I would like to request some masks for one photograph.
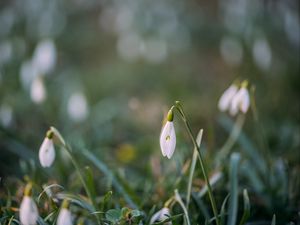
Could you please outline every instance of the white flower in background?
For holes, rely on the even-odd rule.
[[[39,159],[42,166],[43,167],[50,167],[52,164],[55,158],[55,152],[53,140],[53,135],[54,135],[52,131],[48,131],[46,136],[40,148],[39,153]]]
[[[169,218],[170,217],[170,213],[169,208],[163,207],[165,208],[163,208],[157,212],[151,217],[150,224],[152,224],[156,222],[160,222],[165,220]],[[172,222],[170,221],[163,224],[172,225]]]
[[[38,104],[42,103],[46,98],[46,91],[42,78],[39,76],[35,78],[31,84],[30,94],[32,101]]]
[[[87,118],[89,112],[88,109],[88,105],[85,97],[82,93],[78,92],[71,95],[71,96],[69,99],[67,108],[69,116],[75,121],[78,122],[80,122]]]
[[[218,103],[218,107],[220,111],[227,111],[229,108],[231,104],[231,102],[236,93],[237,93],[238,89],[237,85],[233,84],[226,90],[225,90],[220,99]]]
[[[163,128],[162,129],[160,137],[160,145],[162,153],[163,156],[167,156],[167,158],[171,158],[174,152],[176,145],[176,136],[173,121],[173,114],[172,110],[170,110],[167,117],[167,121]]]
[[[66,208],[62,208],[60,211],[60,212],[57,219],[57,225],[72,225],[73,223],[72,224],[72,219],[71,212]]]
[[[4,104],[0,106],[0,121],[1,125],[5,126],[3,127],[9,127],[13,120],[13,111],[11,106]]]
[[[32,59],[34,66],[38,69],[39,73],[39,75],[44,75],[48,73],[54,68],[56,60],[56,49],[53,40],[49,39],[45,39],[38,43],[38,44],[34,52],[33,59]]]
[[[37,207],[35,203],[31,197],[31,189],[32,185],[30,184],[28,184],[25,189],[24,197],[23,198],[20,206],[19,213],[20,221],[22,225],[35,225],[39,216]]]
[[[229,111],[232,116],[236,115],[240,110],[242,113],[246,113],[248,111],[250,104],[250,98],[249,93],[245,85],[242,84],[242,86],[234,96],[231,103],[230,109]]]

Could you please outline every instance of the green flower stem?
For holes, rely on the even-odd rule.
[[[255,95],[255,87],[252,87],[250,91],[250,99],[251,107],[254,118],[255,121],[257,125],[258,131],[256,132],[259,137],[258,137],[260,144],[260,148],[262,149],[263,153],[264,154],[262,154],[265,159],[267,166],[269,169],[268,173],[264,173],[263,176],[264,176],[268,186],[271,187],[271,176],[267,175],[269,174],[273,174],[272,159],[270,154],[270,150],[267,142],[266,141],[265,133],[263,127],[260,122],[259,117],[258,111],[256,106]]]
[[[190,221],[187,209],[184,204],[179,194],[177,189],[175,189],[175,199],[179,204],[183,210],[185,217],[187,225],[190,225]]]
[[[237,118],[233,128],[228,138],[224,144],[219,151],[219,153],[216,159],[217,168],[218,167],[219,167],[224,158],[227,156],[234,145],[241,132],[241,130],[244,124],[245,120],[245,115],[243,114],[239,114]]]
[[[176,105],[176,109],[178,110],[185,125],[188,133],[193,143],[195,149],[197,150],[201,168],[203,175],[207,185],[208,191],[209,196],[213,212],[216,219],[216,224],[219,225],[218,211],[216,205],[216,203],[214,197],[212,193],[212,189],[209,181],[204,163],[199,146],[198,146],[196,141],[192,133],[189,123],[186,118],[185,114],[181,105],[180,102],[177,101],[175,107]]]
[[[194,148],[193,153],[192,162],[191,164],[189,177],[187,190],[186,203],[186,207],[188,211],[190,200],[192,186],[192,182],[194,174],[194,173],[196,166],[198,155],[197,150],[198,149]],[[197,144],[199,147],[200,148],[201,141],[202,139],[203,129],[201,129],[198,134],[197,137],[197,141],[196,139]]]
[[[82,172],[81,174],[79,166],[78,164],[74,157],[72,156],[71,152],[71,148],[66,144],[64,144],[63,147],[63,149],[65,149],[69,156],[71,160],[71,161],[75,168],[82,183],[88,197],[92,204],[95,211],[96,211],[96,206],[95,197],[94,199],[90,191],[86,182],[83,177]],[[98,222],[98,224],[102,224],[100,218],[99,219],[99,214],[95,214]]]

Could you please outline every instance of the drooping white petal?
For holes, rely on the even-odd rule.
[[[248,111],[250,104],[250,98],[248,90],[245,88],[241,88],[242,96],[242,101],[240,105],[240,110],[244,113],[246,113]]]
[[[231,85],[228,89],[224,91],[224,92],[219,100],[218,105],[218,107],[220,111],[224,111],[228,110],[228,109],[230,106],[232,100],[235,94],[237,93],[238,89],[236,85]]]
[[[156,222],[164,221],[165,220],[169,218],[170,217],[170,213],[169,208],[163,207],[165,208],[163,208],[157,212],[152,216],[150,221],[150,225]],[[164,224],[171,225],[172,225],[172,222],[170,221]]]
[[[50,167],[52,164],[55,158],[55,151],[54,147],[53,140],[48,138],[49,137],[45,137],[45,138],[40,148],[39,153],[39,158],[40,162],[43,167]]]
[[[243,87],[239,89],[239,90],[233,98],[231,103],[230,110],[230,114],[234,116],[235,115],[237,114],[239,110],[243,112],[244,113],[246,113],[250,105],[250,99],[248,91],[246,88]]]
[[[162,153],[163,156],[167,156],[170,159],[172,156],[175,150],[176,144],[176,136],[173,122],[171,121],[167,121],[165,125],[162,129],[162,131],[160,137],[160,145]]]
[[[46,98],[47,92],[46,94],[46,89],[44,85],[43,81],[40,77],[36,77],[32,82],[30,92],[30,94],[32,101],[38,104],[43,102]]]
[[[71,213],[68,209],[64,208],[62,209],[61,209],[57,219],[57,225],[72,225],[72,218]]]
[[[38,210],[36,205],[32,198],[28,196],[24,196],[20,206],[20,220],[22,225],[35,225],[37,221],[38,217]]]

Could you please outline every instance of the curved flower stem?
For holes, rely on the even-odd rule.
[[[175,189],[175,199],[180,205],[183,210],[184,214],[186,219],[187,225],[190,225],[190,221],[187,209],[184,204],[179,194],[177,189]]]
[[[218,211],[216,205],[215,199],[212,193],[212,189],[209,181],[204,163],[199,146],[198,146],[196,141],[192,133],[189,123],[186,118],[185,114],[181,105],[179,101],[176,101],[175,106],[176,108],[179,112],[184,123],[188,133],[193,143],[195,149],[197,150],[201,168],[203,175],[207,185],[208,191],[209,196],[213,212],[216,219],[216,224],[219,225]]]
[[[186,207],[188,211],[190,200],[192,186],[192,182],[195,169],[197,161],[198,153],[197,154],[197,149],[194,148],[193,153],[192,162],[190,167],[190,171],[187,190],[186,203]],[[196,140],[198,146],[200,147],[201,141],[202,139],[203,129],[201,129],[198,134]]]

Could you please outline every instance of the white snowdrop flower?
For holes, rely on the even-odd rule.
[[[56,50],[54,42],[50,39],[46,39],[38,43],[38,44],[34,52],[33,58],[33,62],[36,67],[37,67],[40,74],[41,75],[47,74],[48,73],[52,70],[55,65],[56,59]]]
[[[229,111],[232,116],[234,116],[240,111],[244,113],[246,113],[248,110],[250,106],[250,98],[249,93],[246,87],[246,85],[242,85],[242,86],[235,95],[232,100],[230,108],[230,111]]]
[[[165,220],[169,218],[170,217],[170,213],[169,208],[163,207],[165,208],[163,208],[157,212],[151,217],[150,224],[152,224],[156,222],[160,222]],[[163,224],[172,225],[172,222],[170,221]]]
[[[77,93],[72,94],[68,101],[68,105],[67,107],[68,113],[72,120],[73,120],[76,122],[80,122],[84,120],[88,116],[89,112],[88,106],[86,98],[82,93],[79,92]]]
[[[24,196],[21,203],[19,213],[20,221],[22,225],[35,225],[39,216],[37,207],[34,201],[31,197],[31,189],[32,185],[30,184],[29,183],[26,187]]]
[[[176,136],[173,121],[173,114],[172,110],[170,110],[167,117],[167,121],[163,128],[162,129],[160,137],[160,145],[162,153],[163,156],[167,156],[167,158],[171,158],[174,152],[176,145]]]
[[[226,90],[225,90],[220,99],[218,103],[218,107],[220,111],[227,111],[229,108],[231,104],[231,102],[233,98],[237,92],[238,91],[238,87],[234,84],[233,84]]]
[[[52,131],[49,131],[46,136],[40,148],[39,153],[39,159],[42,166],[43,167],[50,167],[52,164],[55,158],[55,152],[53,140],[53,135],[54,135]]]
[[[57,225],[72,225],[72,216],[70,211],[66,208],[62,208],[60,211],[60,212],[57,219]]]
[[[46,98],[46,90],[43,81],[41,77],[36,77],[33,81],[31,85],[30,94],[32,101],[38,104],[42,103]]]

